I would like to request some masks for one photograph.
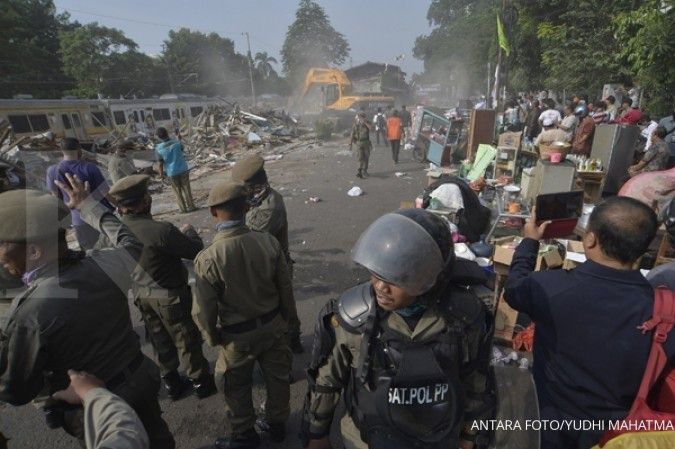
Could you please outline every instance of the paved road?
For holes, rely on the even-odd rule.
[[[354,158],[345,153],[346,143],[337,142],[319,146],[305,147],[285,156],[283,160],[267,163],[271,184],[284,194],[289,215],[291,252],[295,262],[295,288],[298,310],[302,324],[304,346],[309,352],[314,319],[324,303],[348,287],[363,281],[366,276],[350,259],[350,250],[361,232],[378,216],[398,208],[401,201],[412,201],[424,188],[426,180],[422,165],[411,161],[410,153],[403,150],[400,165],[394,166],[387,147],[375,147],[371,158],[370,179],[362,180],[355,177],[356,165]],[[201,401],[189,397],[173,403],[162,393],[161,404],[167,421],[176,438],[178,448],[209,448],[216,437],[225,434],[223,399],[217,395]],[[30,405],[16,408],[7,405],[0,410],[0,431],[11,438],[9,448],[78,448],[78,444],[61,430],[48,430],[39,411]],[[299,444],[295,436],[298,430],[299,416],[306,388],[303,371],[309,359],[307,354],[294,359],[294,374],[297,380],[292,387],[292,415],[287,439],[282,445],[265,441],[262,447],[279,448],[298,448]],[[210,218],[206,209],[187,215],[169,215],[162,217],[178,224],[188,222],[204,230],[202,236],[208,243],[212,235]],[[226,171],[211,174],[192,185],[196,198],[203,201],[212,185],[230,174]],[[158,210],[165,210],[172,194],[166,191],[154,199]],[[364,195],[356,198],[347,197],[346,191],[356,184],[364,190]],[[136,330],[142,338],[143,330],[138,313],[131,304]],[[254,403],[260,405],[265,400],[262,388],[256,387]],[[206,347],[207,358],[213,363],[216,352]],[[306,202],[310,196],[322,199],[317,203]],[[407,176],[400,178],[395,176],[396,171],[406,172]],[[143,350],[151,355],[149,344],[144,343]]]

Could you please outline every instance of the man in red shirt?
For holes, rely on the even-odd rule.
[[[642,118],[642,114],[640,110],[634,102],[632,106],[629,110],[627,110],[625,114],[620,117],[617,121],[618,124],[627,125],[637,125],[641,118]]]
[[[394,110],[391,116],[387,120],[387,139],[389,140],[391,147],[393,160],[395,164],[398,164],[398,160],[403,127],[402,121],[397,110]]]
[[[576,154],[588,156],[590,155],[595,127],[594,119],[588,115],[588,108],[584,105],[580,105],[575,108],[574,113],[579,119],[579,123],[576,129],[572,144],[572,152]]]

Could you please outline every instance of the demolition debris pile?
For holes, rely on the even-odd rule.
[[[315,137],[309,133],[313,130],[299,127],[297,119],[282,111],[274,110],[262,112],[255,114],[241,110],[237,104],[232,109],[222,106],[211,106],[196,117],[194,125],[181,131],[183,135],[187,136],[187,149],[189,153],[195,156],[215,154],[221,156],[226,156],[232,153],[262,146],[268,150],[287,144],[295,143],[302,135],[302,140],[310,140]]]
[[[245,155],[247,151],[263,151],[270,154],[265,158],[279,158],[285,152],[297,147],[317,141],[313,129],[299,126],[298,120],[282,110],[267,110],[254,113],[244,111],[237,105],[230,107],[218,105],[209,107],[196,117],[192,126],[182,128],[181,133],[185,138],[185,146],[191,165],[197,167],[192,176],[199,177],[202,171],[228,166]]]

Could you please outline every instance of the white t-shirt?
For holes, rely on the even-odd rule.
[[[658,127],[658,123],[657,122],[652,120],[648,126],[644,128],[641,132],[642,136],[646,138],[647,139],[645,147],[645,151],[649,149],[651,145],[652,135],[653,131]]]
[[[543,122],[545,118],[550,118],[553,122],[553,124],[558,124],[561,120],[561,115],[559,111],[555,109],[549,109],[542,112],[539,117],[539,122]]]

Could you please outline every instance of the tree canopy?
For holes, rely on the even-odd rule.
[[[58,32],[80,25],[76,23],[70,24],[68,14],[57,15],[53,0],[5,0],[0,3],[0,98],[6,98],[19,93],[50,97],[58,97],[63,90],[73,86],[73,80],[62,71],[58,52],[59,46]]]
[[[172,85],[175,90],[187,90],[198,93],[210,95],[226,94],[245,91],[248,81],[248,58],[234,50],[234,42],[230,39],[222,37],[216,33],[207,34],[182,27],[179,31],[170,31],[168,39],[164,41],[164,50],[162,54],[162,59],[166,66],[170,75]]]
[[[657,115],[666,113],[673,100],[675,86],[675,67],[670,63],[675,45],[675,36],[673,0],[515,0],[505,3],[488,0],[432,0],[426,16],[433,29],[429,34],[417,37],[413,54],[424,61],[425,69],[422,80],[463,86],[464,93],[471,94],[483,90],[486,82],[488,62],[495,63],[497,52],[495,16],[500,15],[512,50],[509,56],[502,55],[506,86],[512,92],[543,88],[587,94],[592,97],[599,97],[603,84],[618,83],[627,85],[638,84],[645,89],[648,108]]]
[[[295,15],[295,21],[289,26],[281,53],[284,73],[288,76],[290,83],[298,84],[309,68],[314,66],[323,67],[331,65],[341,65],[349,55],[350,47],[344,36],[333,28],[323,8],[311,0],[301,0]]]

